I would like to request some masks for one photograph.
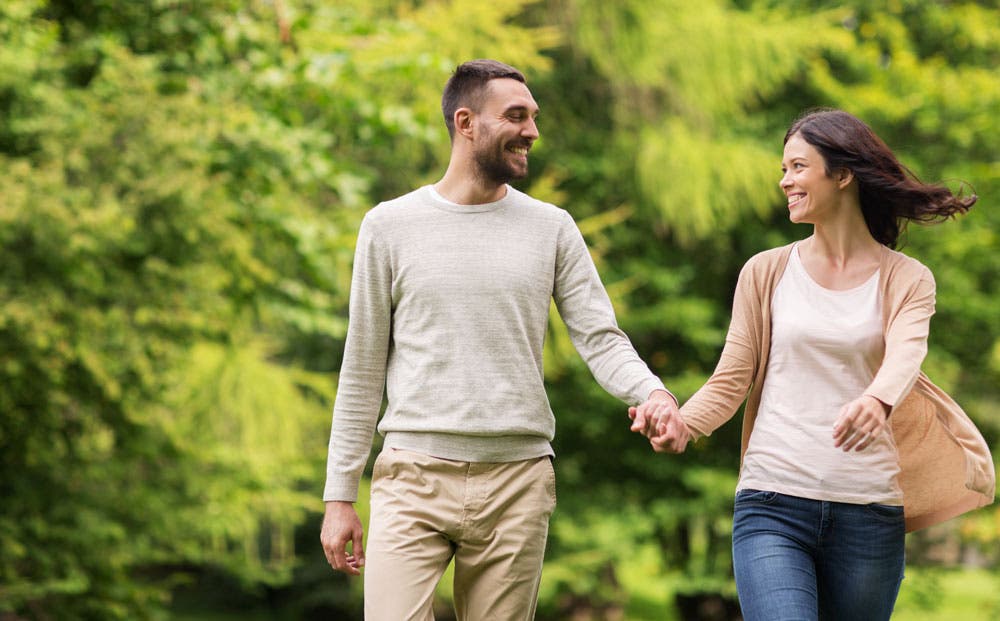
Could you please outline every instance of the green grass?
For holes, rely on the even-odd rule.
[[[168,618],[172,621],[275,621],[273,615],[266,611],[252,611],[230,612],[198,612],[194,611],[178,612],[173,612]]]
[[[1000,574],[985,570],[966,570],[915,568],[907,567],[906,574],[892,619],[896,621],[979,621],[1000,620]]]
[[[1000,621],[1000,574],[985,570],[933,569],[907,567],[892,621]],[[184,610],[174,612],[170,617],[171,621],[277,621],[271,612],[250,610],[236,613]],[[673,618],[674,610],[664,611],[660,602],[656,610],[648,615],[643,614],[640,606],[630,610],[626,618],[633,619]],[[443,581],[450,585],[450,580]]]

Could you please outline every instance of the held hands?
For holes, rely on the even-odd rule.
[[[328,561],[334,569],[352,575],[360,575],[360,569],[365,563],[364,551],[362,542],[363,530],[360,521],[352,503],[331,500],[327,504],[321,531],[321,542]],[[348,541],[351,545],[349,554],[347,550]]]
[[[667,391],[657,390],[652,393],[647,401],[638,406],[629,408],[629,416],[632,421],[630,429],[634,432],[641,433],[649,439],[651,446],[655,452],[682,453],[691,439],[691,434],[680,416],[677,403]]]
[[[834,446],[841,448],[846,452],[852,450],[861,451],[866,449],[883,433],[890,409],[890,407],[874,397],[868,395],[864,395],[844,405],[836,422],[833,429]]]

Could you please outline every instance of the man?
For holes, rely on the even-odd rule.
[[[615,396],[638,406],[637,426],[656,413],[676,412],[676,401],[640,359],[616,323],[613,310],[578,228],[566,211],[534,199],[506,184],[527,175],[529,151],[539,135],[535,121],[538,108],[519,70],[493,60],[475,60],[459,66],[446,85],[441,106],[453,145],[449,166],[441,181],[375,207],[365,217],[359,231],[352,284],[349,325],[331,432],[321,543],[333,568],[356,576],[365,565],[365,608],[368,621],[430,620],[434,588],[452,557],[455,561],[454,599],[459,620],[525,620],[534,616],[549,517],[556,503],[551,445],[555,425],[543,384],[542,351],[550,303],[554,299],[576,347],[601,385]],[[353,506],[378,417],[385,385],[389,405],[378,427],[385,443],[374,467],[367,557],[362,546],[362,527]]]

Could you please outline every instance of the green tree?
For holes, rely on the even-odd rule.
[[[705,380],[722,348],[736,272],[750,254],[806,234],[787,222],[777,184],[781,136],[793,117],[817,104],[843,107],[866,119],[925,180],[970,181],[982,199],[968,216],[935,229],[912,228],[906,250],[934,269],[940,290],[927,371],[954,394],[997,444],[1000,330],[995,321],[998,215],[989,206],[998,188],[999,7],[993,2],[707,0],[531,1],[238,0],[9,0],[0,6],[0,245],[0,611],[24,618],[156,618],[174,592],[204,608],[230,590],[233,598],[297,619],[310,613],[359,617],[359,583],[330,573],[316,541],[329,414],[342,347],[354,235],[367,208],[442,175],[449,147],[438,106],[441,88],[455,64],[474,57],[496,57],[524,69],[543,113],[526,191],[570,209],[587,238],[623,324],[641,354],[683,400]],[[595,385],[553,311],[545,355],[550,398],[557,417],[559,508],[554,516],[540,603],[540,618],[679,618],[675,597],[707,592],[732,596],[728,535],[740,437],[735,420],[681,457],[654,456],[640,437],[628,433],[624,407]],[[995,509],[954,522],[960,540],[989,552],[998,538]]]
[[[957,185],[956,179],[969,180],[984,198],[996,192],[997,83],[991,72],[998,59],[998,11],[994,3],[848,2],[633,2],[605,3],[580,0],[534,18],[561,24],[568,44],[553,53],[558,69],[533,85],[543,109],[544,175],[557,178],[566,204],[577,216],[614,223],[588,235],[620,312],[620,320],[638,348],[682,399],[694,392],[714,366],[721,348],[738,267],[753,253],[805,235],[808,231],[788,224],[778,183],[782,133],[795,116],[815,105],[842,107],[869,121],[921,177]],[[732,595],[729,552],[731,497],[738,465],[739,423],[734,421],[680,457],[653,457],[642,442],[625,437],[622,407],[592,387],[586,372],[563,347],[563,365],[553,365],[551,396],[560,421],[557,443],[561,495],[543,585],[543,610],[553,618],[619,607],[627,618],[663,618],[677,593],[711,591]],[[938,309],[926,371],[960,399],[994,446],[997,436],[996,352],[999,332],[989,300],[996,296],[996,215],[981,203],[969,216],[938,228],[912,228],[906,250],[929,265],[938,276]],[[965,538],[980,543],[997,539],[995,510],[989,508],[954,523]]]
[[[504,23],[524,2],[495,2],[471,12],[465,6],[329,3],[17,0],[0,7],[0,164],[6,173],[0,181],[0,299],[0,493],[0,610],[32,618],[137,618],[158,616],[172,586],[217,575],[251,595],[259,585],[287,585],[295,560],[295,528],[318,510],[333,383],[342,337],[354,233],[363,210],[436,166],[447,141],[433,103],[451,68],[467,55],[498,55],[505,45],[518,51],[514,60],[529,69],[547,64],[534,44],[554,41],[555,32]],[[358,604],[350,591],[337,586],[319,606],[330,614],[350,614]],[[455,26],[460,23],[492,34],[472,46]],[[344,585],[325,567],[325,583]]]
[[[3,507],[0,511],[0,610],[36,618],[95,619],[152,617],[191,565],[220,566],[246,582],[286,580],[293,562],[292,531],[314,501],[313,457],[325,446],[319,435],[331,390],[328,380],[280,359],[286,336],[301,328],[332,340],[344,332],[335,310],[347,294],[328,284],[350,272],[337,273],[336,219],[319,219],[308,185],[318,179],[296,165],[324,147],[323,134],[284,136],[284,129],[240,102],[240,91],[254,75],[233,76],[221,60],[254,29],[218,31],[234,3],[196,3],[177,12],[166,6],[119,3],[68,4],[24,1],[7,3],[0,10],[2,101],[0,212],[2,309],[0,315],[0,455]],[[253,171],[237,163],[247,156],[271,159],[255,166],[273,176],[265,200],[255,201]],[[209,58],[194,76],[191,68],[199,54]],[[281,168],[299,173],[294,179],[280,176]]]

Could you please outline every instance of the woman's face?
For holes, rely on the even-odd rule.
[[[779,183],[788,200],[789,218],[796,223],[817,223],[838,204],[836,199],[842,187],[835,178],[827,174],[825,160],[817,149],[803,139],[800,133],[796,133],[785,143],[782,165],[783,175]]]

